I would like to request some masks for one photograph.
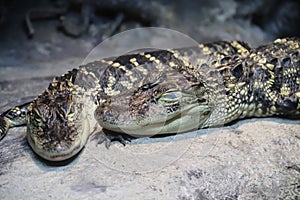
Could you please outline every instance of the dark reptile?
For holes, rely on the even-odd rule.
[[[253,49],[245,43],[236,41],[202,44],[196,47],[174,50],[163,50],[122,56],[112,59],[106,59],[93,62],[70,71],[60,77],[55,78],[46,90],[31,102],[12,108],[0,115],[0,139],[5,136],[9,128],[21,125],[27,125],[27,138],[32,148],[37,154],[46,159],[56,161],[68,159],[80,151],[83,147],[96,124],[110,131],[125,133],[135,136],[149,136],[157,134],[174,133],[179,133],[195,129],[221,125],[246,117],[262,117],[279,115],[284,116],[300,116],[300,40],[296,38],[285,38]]]

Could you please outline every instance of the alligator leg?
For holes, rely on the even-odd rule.
[[[29,102],[18,106],[16,106],[8,110],[0,115],[0,140],[4,138],[4,137],[7,133],[9,128],[15,127],[17,126],[21,126],[26,124],[26,116],[29,104],[31,103]]]
[[[100,144],[104,142],[107,149],[110,147],[112,141],[117,141],[124,145],[124,146],[126,145],[126,141],[130,142],[132,141],[130,140],[135,138],[128,135],[114,132],[105,129],[101,129],[101,131],[100,132],[96,131],[93,133],[92,140],[97,140],[98,142],[96,143]]]

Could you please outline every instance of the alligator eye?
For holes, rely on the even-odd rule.
[[[210,111],[206,110],[208,111],[203,112],[203,115],[209,115],[210,113]]]
[[[159,99],[160,102],[166,102],[170,103],[179,101],[182,97],[182,92],[178,91],[167,91],[166,93],[162,94],[162,95]]]

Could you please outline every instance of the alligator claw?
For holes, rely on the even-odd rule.
[[[100,144],[105,143],[105,147],[108,149],[113,141],[117,141],[124,145],[124,146],[126,145],[126,141],[131,142],[131,138],[132,139],[129,135],[123,134],[118,133],[107,130],[103,130],[103,131],[97,133],[92,136],[92,140],[97,140],[97,144]]]

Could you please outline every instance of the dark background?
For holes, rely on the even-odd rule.
[[[245,41],[255,46],[279,37],[294,36],[299,36],[300,8],[300,2],[291,0],[229,0],[225,1],[211,0],[186,1],[180,0],[169,1],[165,0],[122,0],[102,1],[91,0],[87,1],[79,0],[71,0],[67,1],[59,0],[28,0],[24,1],[12,0],[1,0],[0,5],[0,67],[7,66],[17,66],[39,62],[50,62],[54,59],[59,60],[77,56],[83,56],[104,39],[122,31],[137,27],[157,26],[169,28],[183,32],[199,42],[207,42],[217,40],[230,40],[235,39]],[[31,19],[32,27],[26,25],[25,20],[26,16]]]

